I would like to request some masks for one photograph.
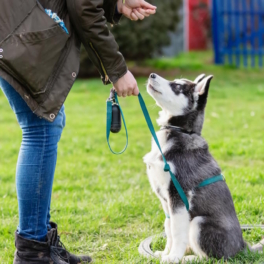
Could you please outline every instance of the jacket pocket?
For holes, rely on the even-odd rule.
[[[1,47],[3,50],[3,55],[2,62],[6,70],[28,88],[33,95],[45,93],[48,80],[54,70],[57,61],[58,61],[69,36],[68,34],[63,31],[59,25],[55,25],[54,27],[41,31],[20,33],[12,35],[2,43]]]

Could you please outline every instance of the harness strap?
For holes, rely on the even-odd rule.
[[[200,183],[196,188],[199,188],[204,187],[208,185],[212,184],[219,181],[225,181],[225,177],[222,175],[217,175],[219,176],[215,176],[207,179]]]
[[[118,97],[117,98],[117,93],[115,93],[115,101],[119,108],[121,113],[122,118],[126,133],[126,144],[123,150],[119,152],[117,152],[113,151],[110,145],[109,139],[110,135],[110,132],[112,120],[112,101],[108,100],[107,101],[107,117],[106,134],[107,142],[110,150],[112,153],[118,155],[124,153],[127,148],[128,144],[128,133],[123,112],[119,104]]]

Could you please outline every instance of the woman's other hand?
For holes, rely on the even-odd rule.
[[[120,13],[121,13],[128,18],[135,21],[140,20],[138,19],[143,20],[144,18],[156,13],[156,6],[154,6],[143,0],[125,0],[125,3],[123,3],[123,0],[118,0],[117,6],[119,14]]]

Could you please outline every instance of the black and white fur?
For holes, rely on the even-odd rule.
[[[177,263],[183,258],[187,248],[191,248],[198,258],[214,257],[218,259],[223,257],[226,259],[233,256],[246,247],[236,214],[232,198],[227,184],[222,181],[198,189],[194,188],[205,179],[221,174],[221,169],[209,151],[207,142],[201,135],[204,119],[204,114],[210,83],[213,76],[200,75],[193,81],[182,79],[171,81],[164,79],[156,74],[151,74],[147,87],[148,92],[162,109],[160,117],[157,121],[159,125],[165,127],[157,132],[157,136],[164,154],[172,170],[187,196],[190,206],[188,213],[171,180],[169,172],[164,172],[164,163],[156,143],[152,140],[152,149],[144,158],[147,168],[147,172],[152,188],[160,200],[164,211],[170,218],[165,219],[165,230],[167,238],[167,242],[164,252],[154,252],[156,256],[162,257],[162,262]],[[183,133],[168,126],[177,126],[190,133]],[[194,257],[185,257],[185,260],[192,260]]]

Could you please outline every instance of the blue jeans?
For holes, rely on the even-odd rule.
[[[19,94],[7,82],[0,78],[0,86],[8,100],[12,109],[15,114],[23,135],[22,142],[17,162],[16,177],[16,183],[19,213],[19,223],[17,231],[21,236],[27,239],[42,241],[46,240],[47,231],[50,227],[49,223],[50,219],[50,205],[53,181],[57,157],[57,145],[60,139],[65,123],[64,105],[53,123],[47,121],[38,117],[32,112]]]

